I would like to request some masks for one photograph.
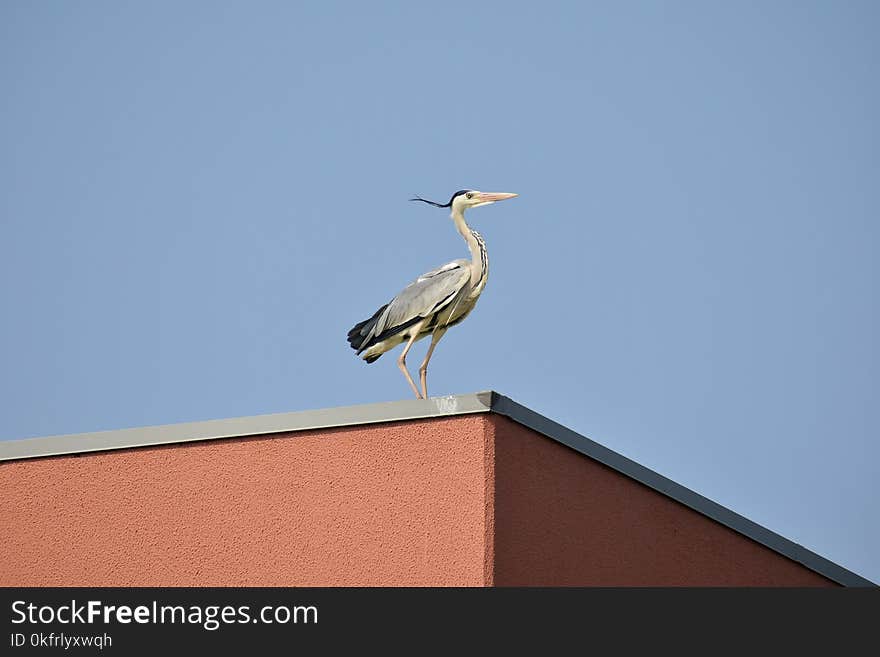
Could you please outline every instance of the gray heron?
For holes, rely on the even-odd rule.
[[[436,346],[449,327],[458,324],[471,312],[484,288],[488,277],[488,257],[485,242],[480,234],[469,227],[464,218],[465,210],[491,204],[517,196],[513,193],[491,193],[472,190],[461,190],[452,195],[448,203],[442,204],[419,197],[409,200],[422,202],[440,208],[451,208],[450,218],[469,248],[471,259],[458,259],[421,275],[369,318],[356,324],[348,333],[348,342],[367,363],[372,363],[384,353],[405,342],[397,363],[417,398],[427,398],[427,367]],[[417,388],[406,367],[406,356],[415,342],[430,335],[431,342],[424,359],[419,368],[421,391]]]

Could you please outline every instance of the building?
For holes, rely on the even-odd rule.
[[[871,582],[630,460],[494,392],[463,395],[0,443],[0,507],[5,526],[0,538],[0,586],[483,586],[532,585],[634,586],[871,586]]]

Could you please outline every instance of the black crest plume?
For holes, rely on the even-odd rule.
[[[418,201],[426,203],[439,208],[446,208],[451,207],[452,203],[456,197],[460,195],[465,194],[471,190],[460,190],[454,193],[450,199],[446,204],[442,204],[426,199],[417,196],[408,200],[413,201]]]

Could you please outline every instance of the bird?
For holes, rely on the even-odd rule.
[[[439,208],[448,208],[455,227],[467,244],[472,258],[454,260],[421,275],[367,319],[357,323],[348,331],[348,343],[366,363],[374,363],[382,354],[405,342],[397,363],[417,399],[427,399],[427,368],[435,347],[449,328],[463,321],[473,309],[487,282],[489,263],[485,241],[478,232],[470,228],[464,217],[465,210],[488,205],[518,196],[514,193],[493,193],[467,189],[455,192],[447,203],[443,204],[417,196],[408,200],[424,203]],[[424,359],[419,368],[421,390],[417,388],[406,366],[406,357],[414,342],[431,335],[431,342]]]

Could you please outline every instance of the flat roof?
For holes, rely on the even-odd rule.
[[[506,417],[601,463],[647,486],[840,584],[847,586],[877,586],[870,581],[681,485],[494,391],[435,397],[424,400],[407,400],[237,418],[15,440],[0,442],[0,461],[27,459],[258,435],[482,413],[495,413]]]

